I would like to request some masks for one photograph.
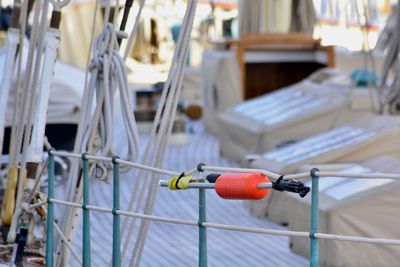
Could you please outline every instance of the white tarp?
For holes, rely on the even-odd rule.
[[[242,97],[240,74],[238,62],[234,51],[208,51],[203,54],[203,59],[201,69],[201,77],[204,100],[204,111],[203,115],[205,128],[209,132],[215,134],[219,133],[219,127],[217,118],[217,114],[243,101],[243,95]]]
[[[400,159],[400,146],[394,145],[400,143],[400,118],[385,116],[376,116],[370,115],[350,125],[345,125],[323,133],[313,136],[295,144],[291,145],[265,153],[261,158],[251,163],[251,167],[270,170],[282,174],[297,173],[300,167],[306,164],[311,165],[329,163],[350,163],[363,161],[373,157],[384,155],[389,155]],[[261,217],[265,216],[274,222],[286,224],[288,222],[287,201],[287,195],[280,192],[271,191],[267,198],[261,201],[249,202],[248,205],[253,214]]]
[[[355,120],[371,111],[371,105],[370,90],[362,88],[352,89],[349,84],[351,84],[347,75],[336,70],[324,69],[315,73],[308,78],[296,84],[268,94],[241,103],[220,114],[218,122],[221,154],[234,161],[241,161],[248,154],[262,153],[286,143],[301,140],[309,136]]]
[[[398,227],[400,221],[399,210],[400,200],[399,196],[400,188],[399,181],[380,179],[351,179],[330,177],[320,179],[319,217],[320,221],[320,232],[326,233],[379,238],[400,239],[400,233]],[[325,240],[319,240],[321,266],[339,267],[344,266],[366,267],[387,266],[398,266],[400,261],[400,246],[387,246]],[[291,194],[288,198],[289,229],[295,231],[309,231],[311,195],[309,195],[302,199]],[[364,173],[367,169],[371,172],[400,173],[400,161],[390,157],[384,156],[365,161],[357,166],[342,168],[342,171],[351,172],[351,169],[358,168]],[[309,253],[309,239],[294,238],[290,236],[290,247],[297,253],[307,257]]]
[[[56,61],[53,82],[51,87],[47,117],[47,123],[54,124],[77,124],[79,120],[80,109],[84,88],[85,72],[77,68],[59,61]],[[8,106],[6,114],[6,126],[12,126],[13,108],[15,100],[15,90],[14,86],[10,92],[8,102]]]

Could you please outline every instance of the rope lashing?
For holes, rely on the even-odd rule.
[[[46,200],[46,196],[42,194],[44,193],[37,192],[34,199],[32,199],[31,204],[35,204],[44,202]],[[37,206],[35,209],[37,213],[38,213],[41,218],[45,218],[46,214],[46,206]]]
[[[171,178],[168,182],[168,188],[172,190],[185,190],[189,188],[189,184],[192,180],[192,176],[185,176],[185,174],[184,172],[178,176],[175,176]]]
[[[272,182],[273,186],[272,188],[278,191],[286,191],[294,193],[298,193],[303,199],[309,192],[311,187],[305,186],[301,181],[284,179],[283,180],[284,176],[280,176],[275,182]]]
[[[206,180],[210,183],[215,183],[217,179],[221,176],[221,174],[217,174],[211,173],[213,174],[210,174],[206,176]]]

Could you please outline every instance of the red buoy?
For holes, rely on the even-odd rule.
[[[219,177],[218,178],[215,183],[215,189],[217,193],[221,198],[228,199],[247,199],[258,200],[264,198],[268,193],[270,189],[259,189],[258,186],[259,183],[266,183],[270,181],[266,176],[259,173],[230,173],[228,174],[224,174]]]

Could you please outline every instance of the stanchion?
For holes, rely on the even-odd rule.
[[[206,189],[200,187],[199,192],[199,219],[198,223],[199,229],[199,267],[207,267],[207,231],[206,227],[203,226],[203,223],[206,222]],[[198,165],[198,169],[200,176],[200,178],[203,178],[204,174],[202,167],[205,164],[200,164]]]
[[[120,208],[120,185],[119,168],[119,164],[117,161],[118,157],[114,156],[112,160],[113,166],[113,208],[112,212],[113,216],[113,236],[112,267],[121,267],[121,252],[120,248],[121,248],[120,225],[120,216],[117,212]]]
[[[315,235],[319,230],[319,176],[316,175],[316,172],[320,170],[314,168],[310,171],[310,175],[312,179],[312,184],[311,215],[310,239],[310,267],[319,267],[319,249],[318,240]]]
[[[90,234],[90,212],[87,208],[88,203],[89,205],[90,199],[90,190],[89,163],[85,153],[82,154],[83,170],[83,202],[82,206],[83,212],[83,267],[91,267],[91,263]]]
[[[48,195],[47,202],[48,204],[46,234],[46,267],[54,267],[54,256],[53,252],[54,242],[54,205],[51,201],[52,198],[54,198],[54,178],[55,174],[54,167],[54,156],[52,153],[52,149],[50,149],[48,153]]]

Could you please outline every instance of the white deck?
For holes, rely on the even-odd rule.
[[[308,260],[291,252],[288,246],[288,238],[279,236],[263,235],[208,229],[208,266],[248,267],[269,266],[279,267],[308,266]],[[141,265],[150,267],[163,266],[185,267],[198,265],[198,227],[176,225],[157,222],[152,222],[147,240]],[[214,137],[206,134],[200,129],[196,127],[197,133],[190,134],[188,145],[170,147],[166,163],[168,169],[179,171],[187,170],[202,162],[212,165],[233,166],[233,164],[219,157],[218,140]],[[286,229],[266,220],[256,218],[249,214],[241,201],[231,201],[220,199],[213,190],[207,192],[207,220],[211,222],[232,224],[244,226],[279,229]],[[186,219],[197,220],[198,210],[198,192],[194,190],[176,192],[160,187],[154,214],[158,215]],[[112,233],[112,215],[93,212],[91,214],[92,256],[93,266],[106,266],[111,259]],[[92,204],[112,207],[112,185],[94,181],[91,196]],[[122,209],[126,208],[131,186],[134,179],[134,175],[122,175],[121,182],[122,195],[121,199]],[[79,230],[74,244],[79,253],[81,246],[81,230]],[[124,258],[122,265],[127,267],[129,258]],[[78,266],[77,262],[71,262],[70,266]]]

